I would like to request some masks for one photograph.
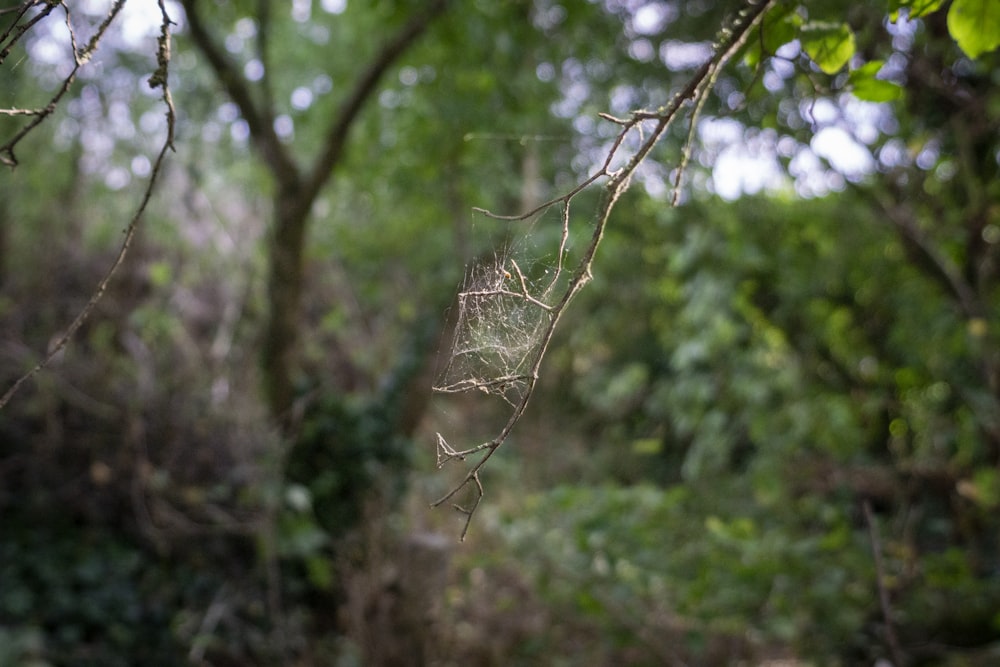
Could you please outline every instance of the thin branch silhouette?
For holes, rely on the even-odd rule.
[[[523,415],[539,378],[541,364],[565,309],[573,298],[592,278],[592,265],[614,207],[629,186],[632,177],[673,123],[686,115],[682,112],[690,101],[693,110],[687,116],[689,128],[674,184],[675,192],[670,205],[676,205],[681,175],[688,162],[698,115],[721,70],[741,47],[776,0],[749,1],[731,23],[722,29],[712,55],[691,77],[686,85],[665,105],[654,110],[636,110],[627,118],[617,118],[603,112],[600,117],[621,127],[602,164],[596,171],[567,193],[518,215],[500,215],[484,209],[474,210],[497,220],[512,222],[525,221],[557,205],[563,208],[561,217],[563,228],[559,257],[559,271],[562,271],[562,256],[568,234],[570,207],[575,197],[601,179],[606,179],[603,198],[597,212],[595,229],[564,290],[557,300],[550,303],[529,294],[521,273],[523,294],[512,292],[530,303],[536,300],[544,302],[548,319],[526,372],[513,378],[525,385],[518,400],[512,403],[512,411],[503,428],[490,440],[462,450],[451,446],[440,432],[436,434],[437,460],[438,469],[454,461],[463,462],[470,456],[479,455],[458,483],[430,505],[435,508],[450,502],[454,509],[466,517],[459,539],[464,541],[485,492],[480,475],[486,463],[505,442]],[[505,378],[482,378],[433,388],[442,393],[477,390],[495,393]],[[638,144],[619,169],[610,168],[633,133],[638,133]],[[462,506],[453,500],[464,489],[470,489],[471,500]],[[647,135],[645,125],[653,126]],[[500,288],[494,294],[505,294]]]
[[[157,68],[147,81],[151,88],[161,88],[161,99],[166,107],[167,133],[153,164],[149,178],[138,205],[127,226],[117,256],[100,281],[87,303],[63,333],[49,348],[45,356],[32,368],[16,380],[0,398],[0,409],[3,409],[23,384],[46,367],[59,352],[64,349],[92,312],[105,293],[110,282],[126,258],[142,217],[153,194],[168,151],[173,151],[176,116],[168,81],[170,58],[170,27],[173,23],[166,10],[165,0],[157,0],[161,15],[160,34],[157,40]],[[0,161],[6,161],[4,155],[9,156],[13,162],[10,166],[17,166],[13,154],[14,145],[52,113],[62,96],[69,88],[78,71],[90,58],[96,50],[99,42],[124,4],[125,0],[119,0],[110,10],[98,30],[82,51],[77,49],[70,19],[69,9],[59,2],[65,8],[74,50],[75,66],[43,115],[38,116],[33,123],[28,125],[9,142],[0,147]]]

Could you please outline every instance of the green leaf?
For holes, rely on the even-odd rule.
[[[944,4],[944,0],[890,0],[889,5],[889,12],[890,20],[894,22],[898,20],[899,13],[900,9],[906,8],[908,11],[908,18],[913,19],[928,15],[936,11]]]
[[[900,98],[902,94],[902,88],[897,84],[893,82],[876,78],[877,74],[884,64],[882,60],[874,60],[850,72],[848,82],[855,97],[861,100],[873,102],[889,102]]]
[[[779,5],[765,15],[760,27],[760,39],[752,39],[750,48],[745,59],[748,66],[755,67],[762,58],[771,56],[782,46],[793,41],[796,37],[802,21],[801,17],[792,11],[792,6]]]
[[[771,24],[765,24],[761,27],[766,29],[763,35],[763,44],[768,53],[774,53],[782,46],[792,41],[796,37],[796,32],[802,24],[802,19],[798,14],[792,13],[788,13],[779,20]]]
[[[824,72],[832,75],[841,70],[848,62],[855,51],[855,40],[853,32],[846,24],[838,24],[827,22],[808,22],[800,28],[800,38],[804,51],[820,68]]]
[[[965,54],[974,59],[1000,46],[1000,3],[995,0],[955,0],[948,11],[947,22],[949,32]]]

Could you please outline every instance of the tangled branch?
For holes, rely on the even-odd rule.
[[[722,69],[740,48],[776,0],[748,0],[746,5],[720,33],[711,57],[695,72],[684,87],[665,105],[654,110],[636,110],[626,119],[602,113],[600,117],[619,126],[620,130],[600,167],[590,176],[567,193],[520,215],[505,216],[478,209],[481,213],[498,220],[513,222],[524,221],[554,207],[560,207],[562,228],[556,277],[545,287],[533,292],[519,267],[512,263],[513,273],[502,265],[495,267],[497,277],[483,289],[481,280],[459,294],[459,328],[463,325],[462,318],[470,300],[486,298],[519,300],[523,306],[536,308],[542,325],[530,355],[517,367],[518,373],[491,377],[464,378],[456,382],[438,384],[433,389],[443,394],[475,390],[500,395],[513,407],[510,416],[495,437],[472,447],[458,449],[450,445],[441,433],[436,434],[438,469],[451,462],[465,462],[469,457],[478,456],[458,483],[430,506],[437,507],[449,502],[465,519],[460,539],[464,540],[484,495],[481,473],[486,463],[505,442],[524,413],[539,377],[540,366],[561,317],[571,300],[592,278],[592,265],[614,207],[629,186],[632,177],[670,127],[686,115],[688,126],[687,137],[675,177],[672,205],[676,205],[682,174],[689,158],[698,116]],[[596,215],[596,223],[589,241],[563,289],[551,293],[564,269],[562,260],[570,228],[570,209],[573,201],[582,191],[605,178],[603,198]],[[611,169],[633,134],[638,134],[638,143],[619,168]],[[452,501],[462,490],[469,490],[471,498],[466,506]],[[453,358],[465,351],[452,349]],[[510,282],[516,283],[513,289],[506,285]]]
[[[0,399],[0,410],[4,407],[23,384],[46,367],[59,352],[63,350],[92,312],[105,293],[112,278],[123,263],[158,180],[167,152],[174,150],[175,111],[168,83],[168,73],[170,61],[170,27],[173,23],[167,13],[164,0],[157,0],[161,15],[160,34],[157,41],[157,68],[147,81],[151,88],[161,88],[161,98],[166,108],[167,132],[153,165],[149,178],[139,203],[126,228],[117,256],[99,283],[85,306],[39,362],[15,381]],[[77,45],[69,8],[62,2],[39,0],[29,0],[21,8],[14,27],[32,6],[43,5],[43,11],[15,31],[13,27],[0,36],[0,64],[10,51],[11,47],[35,24],[50,13],[55,6],[63,6],[74,55],[74,67],[47,106],[23,115],[34,115],[34,119],[23,128],[9,141],[0,147],[0,161],[12,167],[18,165],[13,151],[15,145],[52,113],[75,79],[78,71],[95,54],[99,42],[124,5],[125,0],[117,0],[85,47],[80,49]]]

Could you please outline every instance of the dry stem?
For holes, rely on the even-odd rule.
[[[641,110],[633,112],[629,118],[622,119],[603,113],[599,117],[622,127],[601,167],[569,192],[519,215],[499,215],[483,209],[474,209],[494,219],[511,222],[524,221],[558,204],[563,207],[562,230],[557,277],[562,270],[562,259],[569,228],[569,211],[573,198],[601,178],[606,178],[604,199],[597,213],[597,221],[589,242],[564,291],[555,303],[548,304],[530,295],[522,273],[515,265],[522,287],[522,293],[511,293],[547,310],[550,317],[527,373],[522,376],[525,387],[505,425],[493,439],[464,450],[456,450],[449,445],[441,434],[437,434],[438,466],[476,454],[482,455],[451,490],[431,504],[432,508],[441,506],[467,487],[471,487],[474,499],[469,507],[452,506],[466,517],[460,538],[464,540],[484,494],[480,473],[487,461],[502,446],[525,411],[539,377],[540,366],[562,315],[572,298],[590,281],[592,265],[614,206],[628,187],[632,176],[675,120],[682,116],[682,109],[689,100],[693,102],[693,111],[688,117],[689,130],[675,182],[675,190],[679,187],[681,174],[688,161],[698,115],[722,68],[738,50],[775,0],[749,1],[731,26],[724,29],[712,56],[695,73],[684,88],[677,93],[668,104],[653,111]],[[622,167],[612,171],[611,165],[633,130],[639,133],[639,144]],[[458,383],[447,387],[435,387],[436,391],[450,392],[480,389],[487,391],[494,388],[495,378]],[[652,130],[646,137],[643,125],[648,122],[654,123]],[[671,204],[677,205],[676,192]]]
[[[161,98],[166,108],[167,134],[154,162],[149,179],[138,206],[128,224],[118,253],[114,261],[98,284],[86,305],[38,363],[15,381],[0,399],[1,410],[26,381],[45,368],[58,353],[63,350],[92,312],[105,293],[112,278],[123,263],[133,240],[142,216],[151,198],[168,151],[174,150],[175,111],[167,79],[170,60],[170,27],[173,23],[166,11],[164,0],[158,0],[161,16],[160,35],[158,39],[157,68],[149,80],[149,86],[162,88]],[[75,66],[47,107],[9,141],[0,148],[0,161],[14,167],[17,163],[13,151],[14,147],[24,136],[47,118],[55,109],[59,101],[74,81],[78,71],[95,53],[100,40],[123,6],[126,0],[118,0],[111,8],[98,30],[83,50],[77,48],[69,10],[64,3],[58,3],[64,7],[74,53]],[[0,54],[0,63],[9,49],[5,48]],[[39,17],[35,18],[29,25],[34,25]],[[23,29],[15,38],[25,34]]]

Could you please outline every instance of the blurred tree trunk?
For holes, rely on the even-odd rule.
[[[252,141],[275,181],[272,232],[269,243],[268,314],[263,338],[261,358],[265,396],[272,416],[284,427],[290,426],[304,278],[304,247],[312,205],[342,161],[348,134],[364,105],[374,94],[382,77],[427,29],[448,4],[447,0],[435,0],[413,15],[359,71],[358,76],[327,127],[318,157],[312,165],[302,167],[274,130],[275,112],[268,87],[266,48],[270,17],[269,4],[266,0],[258,5],[259,58],[265,65],[265,76],[261,81],[263,94],[255,97],[250,83],[227,55],[217,39],[209,33],[198,10],[204,4],[198,0],[182,0],[192,39],[209,64],[220,84],[238,107],[249,128]]]

